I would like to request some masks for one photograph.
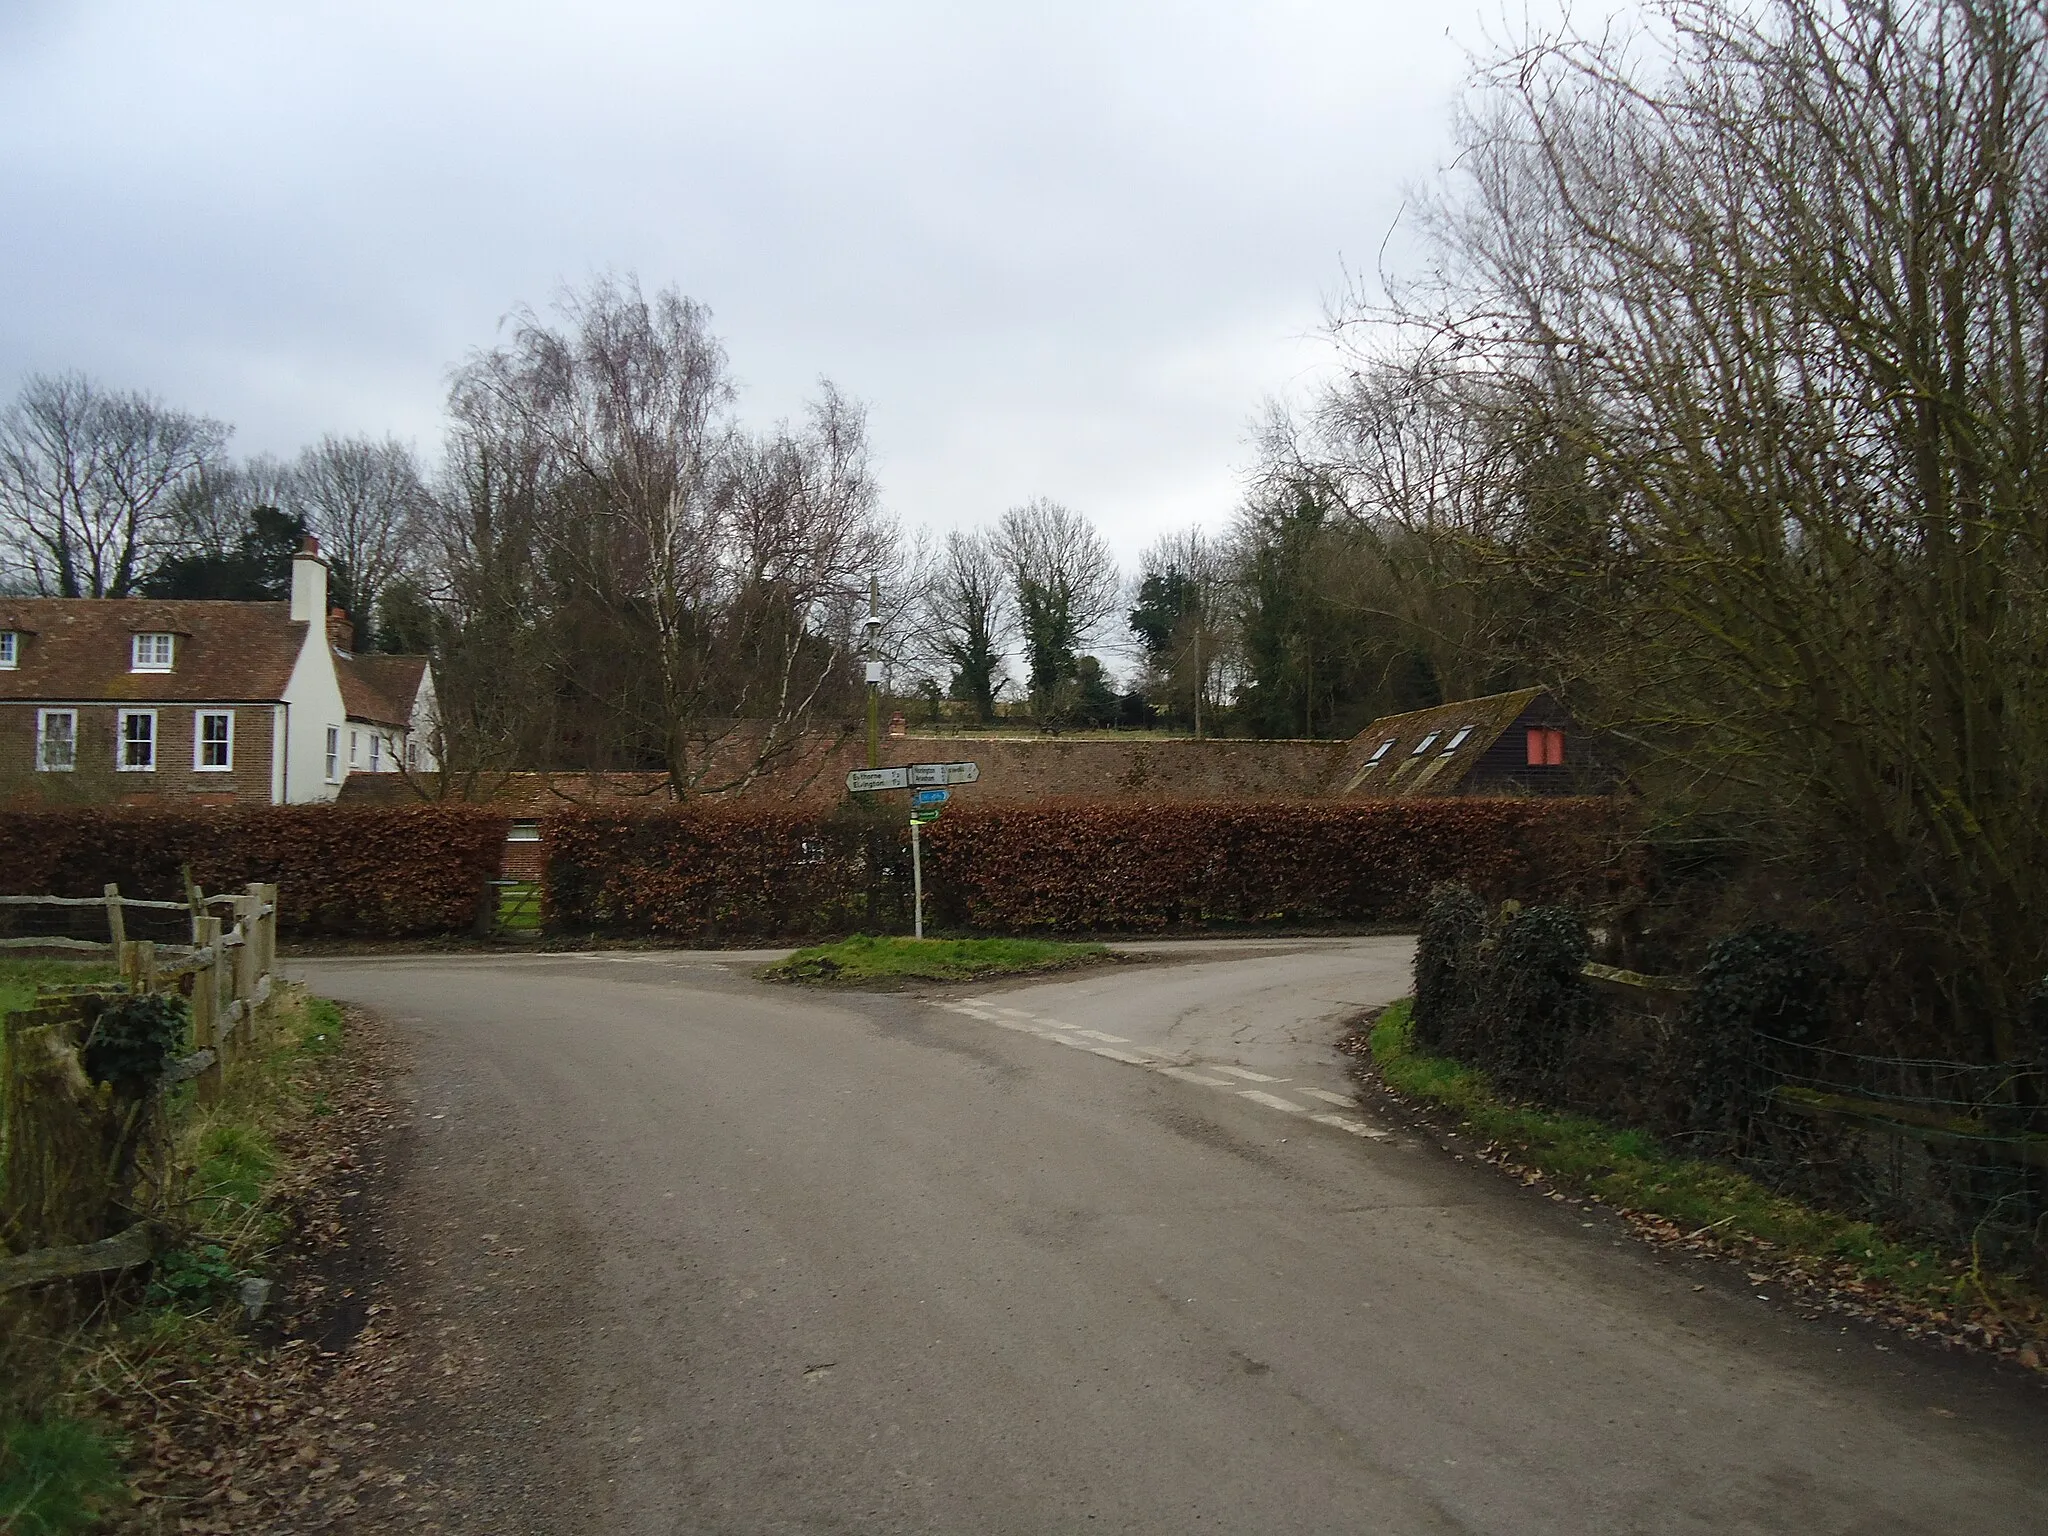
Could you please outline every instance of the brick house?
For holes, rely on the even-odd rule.
[[[1365,798],[1402,798],[1414,796],[1563,795],[1610,792],[1613,780],[1590,755],[1586,735],[1547,689],[1528,688],[1381,718],[1353,738],[1331,784],[1337,794]]]
[[[334,800],[348,774],[433,769],[434,683],[426,657],[354,656],[347,620],[327,607],[327,566],[312,539],[294,559],[289,602],[20,598],[0,597],[0,800],[147,804],[169,796],[218,803],[308,803]]]

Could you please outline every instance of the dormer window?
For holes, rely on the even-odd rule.
[[[0,669],[14,669],[18,667],[20,650],[20,635],[18,631],[0,630]]]
[[[167,632],[137,632],[132,637],[131,670],[135,672],[169,672],[173,669],[174,635]]]

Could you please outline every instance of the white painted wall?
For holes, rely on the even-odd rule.
[[[327,569],[317,553],[303,552],[294,557],[291,618],[307,624],[301,649],[284,692],[285,714],[284,803],[313,803],[334,800],[346,774],[347,726],[346,711],[326,627]],[[341,731],[340,758],[334,783],[326,778],[326,731],[331,726]]]
[[[430,664],[424,671],[409,723],[408,738],[418,746],[417,772],[433,772],[439,770],[435,747],[438,737],[438,706],[433,672]]]

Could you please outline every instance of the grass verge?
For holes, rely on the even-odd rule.
[[[856,935],[838,943],[805,948],[761,972],[763,979],[834,985],[966,980],[1053,971],[1107,961],[1111,954],[1104,945],[1018,939],[936,939],[884,938]]]
[[[109,1439],[95,1425],[67,1416],[55,1415],[36,1420],[0,1424],[0,1531],[28,1536],[62,1536],[66,1533],[91,1530],[125,1488]]]
[[[170,1169],[160,1220],[177,1236],[143,1279],[115,1283],[99,1303],[82,1307],[70,1293],[0,1295],[0,1532],[55,1536],[100,1529],[129,1498],[123,1462],[139,1442],[120,1425],[134,1407],[128,1387],[148,1372],[184,1386],[243,1357],[249,1346],[234,1324],[236,1285],[245,1274],[261,1274],[288,1224],[278,1188],[291,1172],[291,1158],[279,1148],[300,1121],[323,1111],[319,1067],[342,1048],[343,1017],[334,1004],[280,984],[255,1039],[226,1075],[221,1102],[201,1108],[192,1083],[173,1090],[168,1104]],[[31,1004],[36,987],[100,981],[113,975],[104,965],[0,958],[0,1015]]]
[[[0,1016],[30,1007],[38,987],[78,985],[115,979],[119,975],[116,968],[98,962],[35,958],[0,958]]]
[[[2022,1278],[1986,1270],[1977,1256],[1959,1257],[1892,1238],[1874,1224],[1813,1207],[1776,1191],[1726,1165],[1672,1153],[1643,1132],[1611,1127],[1588,1117],[1502,1101],[1482,1073],[1454,1061],[1415,1052],[1409,999],[1385,1009],[1369,1031],[1369,1053],[1383,1083],[1399,1095],[1452,1113],[1513,1171],[1614,1207],[1654,1238],[1763,1257],[1783,1279],[1857,1312],[2000,1349],[2037,1370],[2048,1355],[2048,1306]]]

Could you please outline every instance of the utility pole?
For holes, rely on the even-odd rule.
[[[863,626],[863,650],[867,696],[867,768],[878,768],[879,744],[879,693],[883,675],[883,665],[877,653],[877,641],[881,620],[879,614],[879,578],[871,575],[869,612]]]

